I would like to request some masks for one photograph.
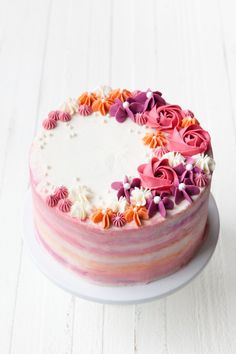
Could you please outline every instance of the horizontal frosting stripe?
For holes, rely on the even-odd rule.
[[[160,243],[170,234],[171,228],[180,226],[184,219],[191,218],[191,216],[197,209],[202,207],[202,203],[204,203],[207,198],[210,190],[207,187],[194,203],[183,214],[183,218],[180,217],[180,214],[174,215],[167,219],[163,228],[163,224],[158,225],[158,240],[156,236],[157,225],[153,226],[149,225],[145,227],[145,235],[142,231],[142,229],[136,229],[135,234],[125,231],[121,234],[117,235],[113,238],[113,230],[106,230],[103,236],[93,232],[88,228],[86,223],[79,225],[71,225],[71,222],[67,220],[59,214],[55,214],[54,209],[48,208],[45,206],[44,201],[39,198],[38,197],[37,193],[34,193],[34,204],[37,209],[45,219],[49,220],[50,225],[54,224],[57,225],[58,230],[64,229],[69,235],[74,236],[75,240],[87,247],[95,245],[101,248],[103,243],[106,248],[108,248],[114,245],[118,248],[125,248],[130,247],[132,248],[139,244],[144,248]],[[109,233],[109,238],[107,237]]]
[[[112,257],[112,260],[122,258],[134,256],[133,257],[144,255],[149,255],[159,250],[162,250],[177,242],[183,238],[183,234],[182,229],[175,231],[173,228],[172,232],[174,236],[168,240],[161,243],[157,243],[146,248],[139,246],[143,245],[136,245],[136,249],[133,244],[133,249],[121,249],[117,248],[104,249],[99,248],[99,249],[94,246],[82,244],[77,240],[61,230],[59,231],[56,227],[51,224],[45,226],[45,219],[38,212],[36,218],[38,223],[40,226],[40,230],[42,233],[49,232],[54,232],[55,238],[55,242],[60,242],[62,241],[72,247],[84,254],[88,257],[92,257],[94,259],[98,259],[102,257]],[[205,208],[201,209],[201,213],[195,213],[195,222],[192,217],[191,224],[188,218],[188,223],[181,224],[185,231],[190,233],[193,225],[193,220],[196,227],[196,231],[198,231],[200,225],[204,214]]]
[[[112,285],[122,285],[135,283],[136,284],[155,280],[172,273],[177,270],[191,259],[198,249],[202,243],[203,238],[202,236],[194,243],[183,253],[173,258],[173,262],[170,262],[157,267],[155,264],[154,268],[148,270],[148,271],[130,272],[115,273],[110,272],[105,274],[96,270],[90,270],[88,271],[80,269],[79,267],[70,263],[63,257],[57,254],[47,245],[43,239],[42,240],[38,234],[38,239],[52,256],[58,261],[77,273],[79,275],[87,279],[96,283],[104,283]]]
[[[119,271],[119,269],[134,268],[138,269],[144,267],[148,269],[153,264],[158,264],[167,258],[173,256],[171,255],[182,251],[187,245],[195,241],[203,231],[201,226],[193,233],[189,235],[189,230],[186,230],[181,240],[166,248],[160,250],[154,253],[133,257],[127,257],[123,258],[115,257],[97,257],[93,254],[88,254],[66,243],[61,240],[57,240],[57,236],[50,232],[50,230],[43,228],[42,225],[37,224],[37,219],[36,221],[36,226],[39,234],[39,227],[41,227],[40,232],[41,238],[43,238],[47,244],[49,244],[53,250],[57,250],[57,253],[65,255],[68,255],[69,259],[74,259],[75,264],[79,264],[82,268],[86,267],[90,269],[100,269],[104,272],[107,272],[107,267],[116,271]]]

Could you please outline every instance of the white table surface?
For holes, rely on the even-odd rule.
[[[99,0],[0,0],[0,354],[147,354],[166,353],[171,354],[236,353],[236,181],[236,69],[235,2],[224,0],[187,1],[181,0]],[[160,89],[168,100],[193,110],[204,126],[211,132],[217,165],[212,189],[220,210],[221,222],[220,241],[213,259],[201,275],[185,288],[167,298],[147,304],[121,306],[97,304],[75,298],[48,281],[35,267],[25,251],[19,232],[19,218],[23,199],[29,184],[27,157],[30,143],[37,128],[50,109],[57,107],[68,96],[76,97],[85,88],[91,89],[103,82],[116,87]]]

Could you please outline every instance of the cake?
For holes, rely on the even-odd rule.
[[[91,92],[84,92],[75,99],[68,98],[58,109],[49,112],[48,116],[42,121],[42,127],[34,139],[30,151],[30,177],[32,194],[35,235],[38,241],[38,247],[42,247],[48,255],[85,280],[101,285],[119,286],[141,284],[146,284],[173,273],[190,261],[204,241],[204,235],[207,221],[209,196],[214,163],[209,132],[203,129],[193,112],[178,105],[168,103],[159,91],[130,91],[126,89],[112,89],[105,85]]]

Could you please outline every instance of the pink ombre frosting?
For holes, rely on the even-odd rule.
[[[73,221],[58,209],[45,206],[45,202],[38,194],[32,184],[35,224],[38,238],[48,252],[59,262],[65,265],[82,277],[90,281],[101,284],[107,284],[116,286],[147,283],[154,280],[172,273],[177,270],[191,259],[198,249],[203,241],[205,225],[206,224],[210,186],[205,189],[192,205],[186,207],[180,212],[171,216],[163,222],[163,220],[152,220],[151,224],[144,228],[138,228],[133,227],[104,230],[86,222]]]

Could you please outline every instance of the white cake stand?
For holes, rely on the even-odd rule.
[[[217,207],[214,199],[212,195],[210,196],[208,217],[208,226],[206,232],[206,239],[195,257],[186,265],[174,274],[167,277],[145,285],[116,287],[104,286],[99,286],[88,282],[80,278],[71,270],[66,268],[51,257],[43,247],[36,239],[33,225],[32,206],[31,196],[28,191],[23,210],[22,229],[24,242],[32,258],[43,274],[63,289],[79,297],[89,300],[102,303],[119,304],[127,304],[142,303],[163,297],[171,294],[184,286],[194,279],[206,266],[213,254],[217,244],[219,232],[219,216]]]

